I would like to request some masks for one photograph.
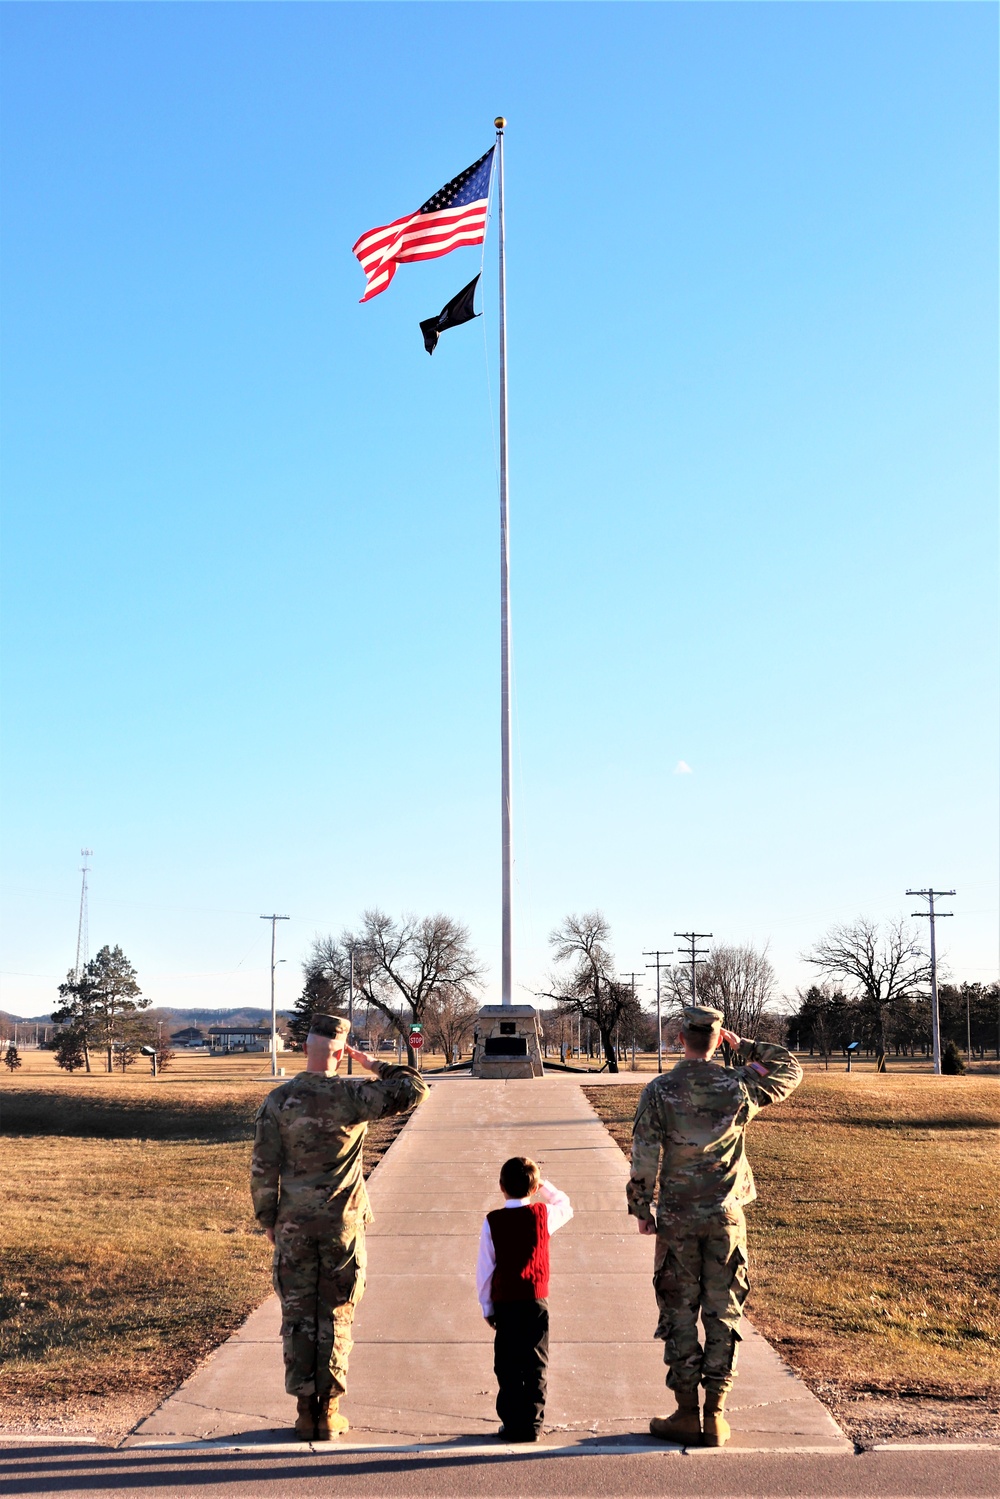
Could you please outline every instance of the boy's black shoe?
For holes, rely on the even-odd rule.
[[[533,1443],[538,1441],[539,1433],[531,1430],[524,1432],[513,1432],[501,1425],[497,1433],[498,1439],[504,1441],[512,1443]]]

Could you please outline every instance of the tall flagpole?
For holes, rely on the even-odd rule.
[[[508,480],[508,423],[507,419],[504,170],[503,150],[505,117],[496,117],[497,142],[499,246],[499,394],[500,450],[500,528],[501,648],[501,781],[502,875],[502,954],[501,1003],[508,1006],[512,1004],[512,934],[511,901],[512,879],[510,647]]]

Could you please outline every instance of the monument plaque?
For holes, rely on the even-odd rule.
[[[506,1079],[543,1077],[541,1033],[537,1012],[532,1006],[494,1005],[481,1008],[475,1031],[472,1070],[472,1077]]]

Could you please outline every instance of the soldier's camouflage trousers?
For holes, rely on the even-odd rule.
[[[747,1266],[746,1229],[743,1211],[734,1207],[702,1220],[678,1216],[658,1223],[653,1282],[660,1316],[655,1336],[663,1340],[668,1387],[676,1391],[692,1391],[701,1383],[709,1392],[727,1392],[734,1383],[742,1308],[750,1289]],[[697,1322],[700,1310],[704,1332],[704,1350],[699,1342]]]
[[[364,1291],[366,1259],[364,1228],[359,1226],[355,1236],[345,1243],[342,1226],[335,1232],[321,1220],[289,1220],[276,1223],[272,1281],[282,1307],[282,1335],[286,1392],[292,1395],[340,1396],[345,1393],[354,1313]]]

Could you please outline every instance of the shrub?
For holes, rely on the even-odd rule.
[[[966,1073],[966,1065],[953,1040],[948,1040],[942,1055],[941,1068],[943,1074],[950,1075],[960,1075]]]
[[[85,1066],[84,1038],[81,1032],[73,1027],[69,1027],[58,1033],[55,1039],[54,1048],[58,1067],[71,1073]]]

